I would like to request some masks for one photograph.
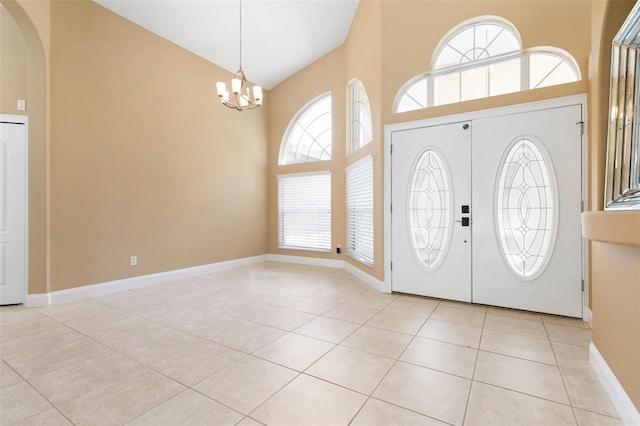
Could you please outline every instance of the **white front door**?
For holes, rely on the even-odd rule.
[[[25,275],[26,263],[25,258],[26,236],[26,130],[24,124],[6,123],[1,121],[0,126],[0,305],[23,303],[25,294]]]
[[[392,257],[391,286],[394,291],[471,302],[471,237],[470,216],[468,212],[471,200],[471,130],[468,122],[458,123],[393,132],[391,164],[392,182]]]
[[[508,110],[489,118],[485,115],[462,122],[391,131],[391,204],[390,225],[391,257],[390,284],[393,291],[576,317],[582,317],[582,242],[580,220],[582,193],[582,104],[508,114]]]
[[[581,189],[582,139],[581,134],[582,110],[580,105],[575,105],[477,120],[473,121],[473,302],[576,317],[582,317],[582,284]]]

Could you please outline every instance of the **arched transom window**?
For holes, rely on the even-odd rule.
[[[299,111],[290,123],[284,135],[280,150],[279,165],[330,160],[332,153],[332,119],[331,94],[327,93],[313,100]]]
[[[475,22],[461,25],[449,33],[441,42],[433,58],[431,71],[417,76],[408,81],[397,94],[393,109],[396,113],[532,89],[577,81],[581,79],[579,69],[574,59],[568,53],[554,47],[539,47],[523,50],[520,39],[515,27],[501,19],[497,18],[483,18]]]
[[[521,47],[519,38],[513,30],[502,23],[487,21],[484,21],[464,26],[451,34],[440,47],[433,64],[433,70],[478,61],[505,54],[519,51]]]

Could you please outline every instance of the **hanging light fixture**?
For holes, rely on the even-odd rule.
[[[247,83],[245,75],[242,69],[242,0],[240,0],[240,12],[239,27],[240,31],[239,44],[239,69],[235,74],[231,82],[231,93],[228,91],[224,82],[217,82],[216,86],[218,95],[223,105],[241,112],[245,110],[257,108],[262,105],[262,88],[258,85],[251,87]]]

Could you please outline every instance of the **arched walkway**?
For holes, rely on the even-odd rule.
[[[41,39],[32,21],[21,5],[14,1],[0,0],[0,2],[14,19],[23,36],[26,48],[28,65],[28,116],[29,120],[28,135],[28,182],[28,203],[29,207],[28,228],[28,245],[29,249],[28,262],[28,294],[47,293],[49,287],[47,270],[48,248],[47,228],[48,216],[47,168],[48,160],[46,114],[46,79],[47,71],[44,51]]]

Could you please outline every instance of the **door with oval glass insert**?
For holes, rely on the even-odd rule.
[[[580,128],[575,124],[582,121],[581,105],[576,105],[477,120],[473,121],[473,203],[474,207],[473,250],[473,302],[576,317],[582,317],[582,243],[580,219],[581,207],[581,171],[582,157]]]
[[[392,172],[392,260],[391,283],[393,291],[471,302],[471,223],[470,212],[471,190],[471,131],[469,123],[457,123],[392,132]]]

